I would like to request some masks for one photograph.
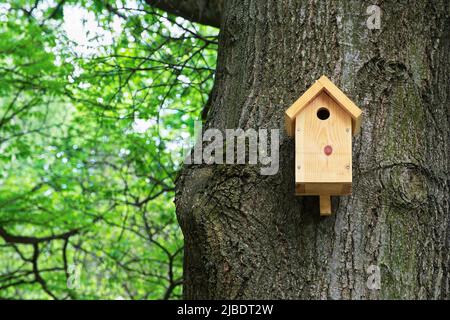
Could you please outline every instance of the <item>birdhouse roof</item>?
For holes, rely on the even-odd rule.
[[[357,107],[346,95],[325,76],[323,75],[299,98],[286,110],[285,115],[286,130],[289,136],[293,136],[295,129],[295,119],[302,110],[315,98],[323,91],[324,91],[344,109],[352,118],[352,130],[353,136],[359,132],[362,118],[362,110]]]

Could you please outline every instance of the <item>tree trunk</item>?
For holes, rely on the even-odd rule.
[[[184,297],[188,299],[305,299],[450,298],[449,263],[450,227],[449,193],[450,51],[450,25],[448,1],[381,2],[381,30],[371,30],[366,26],[368,4],[358,1],[224,0],[217,71],[206,126],[223,130],[237,128],[280,128],[280,171],[274,176],[262,176],[257,165],[186,165],[177,181],[177,215],[185,237]],[[353,139],[353,195],[332,198],[333,215],[320,218],[318,197],[294,197],[294,141],[284,133],[284,111],[322,74],[326,75],[362,109],[364,117],[360,134]],[[372,269],[379,267],[381,289],[367,284]]]

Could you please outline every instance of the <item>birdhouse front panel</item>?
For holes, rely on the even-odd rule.
[[[320,194],[343,195],[351,193],[352,173],[352,117],[330,97],[326,92],[322,91],[298,114],[295,120],[295,168],[296,194]]]
[[[352,194],[352,136],[359,132],[362,119],[362,111],[337,87],[326,77],[326,76],[322,76],[285,111],[285,125],[287,134],[295,139],[295,194],[300,196],[311,195],[318,195],[320,200],[320,215],[331,215],[331,196]]]

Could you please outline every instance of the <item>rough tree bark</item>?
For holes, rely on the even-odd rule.
[[[217,72],[206,126],[217,128],[283,128],[283,113],[304,90],[323,74],[327,75],[363,109],[364,117],[361,133],[353,141],[353,196],[333,198],[333,216],[326,218],[319,218],[317,197],[294,197],[294,142],[283,132],[280,141],[280,172],[273,176],[260,176],[257,166],[193,165],[185,167],[177,182],[177,215],[185,237],[184,297],[189,299],[242,298],[370,299],[383,298],[449,298],[449,247],[450,243],[449,174],[450,13],[448,1],[379,2],[382,12],[380,30],[369,30],[366,25],[368,5],[378,3],[355,1],[225,0],[221,16],[221,30]],[[366,284],[368,277],[366,270],[372,264],[381,269],[381,290],[370,290]]]

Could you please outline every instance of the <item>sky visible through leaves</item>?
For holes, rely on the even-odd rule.
[[[199,120],[213,82],[216,59],[218,30],[195,24],[152,8],[143,1],[119,1],[97,0],[90,1],[0,0],[0,299],[180,299],[182,288],[183,237],[176,220],[174,202],[174,182],[181,165],[181,148],[185,147],[193,133],[194,121]]]

